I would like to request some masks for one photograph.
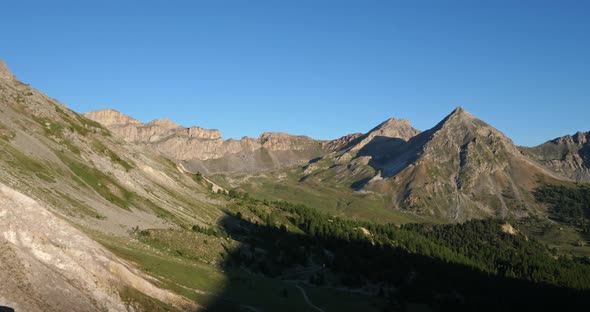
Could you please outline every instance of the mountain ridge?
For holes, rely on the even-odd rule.
[[[572,135],[568,135],[556,138],[534,147],[521,147],[521,151],[544,166],[562,175],[578,182],[586,183],[590,183],[590,132],[579,132]]]
[[[232,170],[210,170],[210,165],[223,167],[230,163],[245,163],[247,170],[237,171],[238,174],[259,172],[269,170],[284,170],[294,166],[305,166],[301,182],[316,180],[336,185],[346,183],[356,191],[369,191],[384,194],[392,194],[391,207],[413,213],[424,214],[459,220],[497,214],[507,216],[515,213],[511,207],[518,206],[520,210],[517,215],[537,214],[541,208],[533,203],[528,194],[538,185],[539,176],[551,180],[569,180],[571,175],[524,153],[514,142],[500,131],[479,119],[461,107],[457,107],[432,128],[424,131],[415,130],[407,119],[389,118],[364,134],[350,134],[333,141],[318,141],[305,137],[320,146],[313,155],[308,154],[297,161],[262,167],[250,164],[255,156],[240,154],[240,149],[219,156],[215,159],[200,159],[198,154],[193,154],[197,159],[182,160],[188,170],[209,173],[224,173]],[[269,146],[264,144],[275,139],[270,150],[292,153],[294,149],[293,139],[299,137],[284,133],[270,135],[262,134],[256,143],[250,138],[241,139],[238,143],[250,145],[246,149],[255,150],[258,145],[264,150]],[[510,193],[515,199],[505,200],[505,193]],[[445,212],[445,207],[455,207],[453,213]],[[487,194],[480,198],[472,194]],[[424,207],[431,205],[427,212]]]
[[[365,134],[351,134],[329,142],[277,132],[261,134],[258,139],[224,140],[212,130],[184,127],[163,118],[145,124],[111,109],[95,114],[104,124],[88,119],[17,79],[5,68],[2,75],[0,82],[0,193],[0,305],[28,311],[180,311],[215,310],[230,306],[235,310],[275,310],[287,304],[298,311],[308,307],[288,292],[307,289],[281,277],[293,275],[314,283],[327,277],[329,287],[313,287],[318,296],[328,296],[340,306],[366,301],[366,305],[349,309],[369,312],[382,295],[358,292],[362,279],[378,275],[390,275],[391,288],[401,285],[407,290],[415,289],[413,282],[398,284],[400,280],[431,282],[433,258],[449,276],[461,276],[466,272],[477,272],[477,267],[464,264],[484,265],[488,255],[479,253],[480,261],[462,247],[481,248],[500,242],[506,246],[491,251],[505,258],[495,258],[477,280],[485,281],[508,265],[521,268],[512,255],[523,257],[522,267],[529,266],[521,247],[528,246],[533,255],[542,255],[556,267],[543,267],[544,282],[562,277],[557,285],[566,285],[579,270],[555,271],[564,263],[552,252],[543,253],[521,233],[501,234],[501,227],[513,228],[505,219],[535,216],[549,218],[546,208],[534,200],[532,190],[546,182],[568,183],[539,165],[540,160],[529,157],[502,133],[459,107],[432,128],[421,132],[413,128],[407,120],[388,119]],[[260,172],[256,187],[291,192],[292,198],[305,200],[310,189],[323,200],[311,208],[286,202],[279,196],[261,196],[219,183],[203,173],[212,168],[211,172]],[[190,160],[165,157],[167,149],[195,141],[194,151],[217,144],[233,144],[237,152],[218,151],[222,159]],[[560,159],[572,153],[585,152],[588,135],[581,133],[553,141]],[[435,232],[430,224],[414,228],[399,225],[419,221],[450,223],[497,216],[505,220],[438,227],[439,238],[427,237]],[[444,240],[455,235],[471,238],[484,233],[483,241],[474,245],[455,238],[441,245]],[[365,222],[375,211],[379,222]],[[456,287],[449,288],[452,302],[457,296]],[[355,277],[350,268],[368,272]],[[361,209],[357,216],[351,208],[356,202]],[[337,210],[329,213],[326,206],[333,203]],[[469,289],[474,279],[469,279],[462,285]],[[256,180],[251,173],[239,178]],[[580,264],[573,260],[563,267]],[[520,277],[526,277],[526,270],[519,271]],[[133,140],[123,140],[131,132]],[[276,295],[280,300],[266,300]],[[297,183],[282,184],[288,179]]]
[[[263,133],[257,138],[244,137],[240,140],[223,140],[220,131],[216,129],[205,129],[197,126],[183,127],[167,119],[157,119],[148,123],[144,124],[131,117],[114,110],[100,110],[83,114],[88,118],[104,125],[127,142],[148,144],[170,158],[181,162],[190,170],[209,174],[214,173],[233,173],[254,172],[280,168],[304,163],[316,157],[328,148],[325,141],[315,140],[306,136],[301,136],[278,132],[269,132]],[[242,167],[241,162],[246,163]]]

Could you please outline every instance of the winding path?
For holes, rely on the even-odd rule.
[[[295,283],[295,287],[297,287],[301,292],[307,304],[316,310],[320,312],[325,312],[324,310],[317,306],[312,303],[309,299],[304,289],[298,285],[296,284]]]

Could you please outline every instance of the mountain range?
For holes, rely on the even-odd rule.
[[[224,140],[218,130],[182,126],[163,118],[146,124],[111,109],[80,114],[17,79],[0,60],[0,282],[0,310],[8,307],[17,311],[182,311],[213,310],[211,301],[222,306],[218,310],[272,311],[288,305],[293,311],[322,309],[310,303],[306,289],[327,305],[346,310],[376,311],[383,302],[383,284],[372,284],[359,291],[346,288],[360,283],[357,275],[342,276],[325,268],[326,263],[352,270],[333,259],[336,246],[352,246],[372,253],[390,243],[395,249],[386,255],[421,255],[416,246],[425,246],[446,255],[444,266],[452,256],[471,269],[478,268],[473,259],[419,231],[401,227],[400,223],[416,222],[453,223],[490,217],[514,220],[549,216],[548,207],[534,197],[535,190],[546,184],[567,185],[590,181],[590,133],[581,133],[552,140],[537,147],[519,147],[498,130],[458,107],[430,130],[420,131],[413,128],[408,120],[389,119],[364,134],[358,133],[327,141],[283,133],[265,133],[256,138]],[[493,236],[527,245],[528,240],[508,224],[492,225]],[[336,224],[339,241],[304,240],[326,231],[330,224]],[[402,262],[405,274],[394,278],[411,286],[415,278],[414,263]],[[335,287],[316,287],[298,280],[293,281],[290,276],[302,276],[315,282],[330,278]],[[305,243],[278,250],[282,242],[298,238]],[[312,197],[320,199],[312,207],[297,206]],[[363,223],[371,220],[369,213],[379,217],[375,224]],[[292,205],[281,194],[291,194]],[[383,234],[399,230],[393,237]],[[282,237],[274,243],[268,237]],[[326,219],[322,227],[315,221]],[[296,265],[286,266],[300,257]],[[335,202],[335,211],[327,208]]]
[[[532,197],[531,192],[541,183],[560,180],[582,182],[588,181],[590,164],[588,141],[590,134],[582,133],[555,139],[539,146],[530,148],[517,146],[501,132],[459,107],[431,129],[420,131],[412,127],[408,120],[389,119],[364,134],[350,134],[329,142],[283,133],[263,133],[256,139],[245,137],[240,140],[222,140],[219,130],[209,130],[198,127],[182,127],[168,120],[157,120],[144,124],[130,117],[111,109],[85,113],[84,116],[103,125],[125,141],[151,147],[193,172],[236,176],[283,170],[296,166],[305,168],[299,179],[302,184],[312,181],[320,182],[325,185],[338,185],[347,184],[352,191],[384,194],[389,198],[385,208],[397,210],[412,214],[432,216],[446,220],[465,220],[490,216],[521,217],[543,213]]]

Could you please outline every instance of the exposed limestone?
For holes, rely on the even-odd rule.
[[[221,139],[221,135],[220,131],[216,129],[210,130],[195,126],[193,126],[187,129],[189,138],[205,139],[214,140]]]
[[[56,217],[34,200],[12,189],[0,184],[0,245],[2,249],[0,256],[0,278],[2,282],[0,289],[1,305],[11,306],[19,311],[128,311],[128,307],[119,296],[119,291],[126,287],[131,287],[180,309],[189,309],[194,310],[199,307],[184,298],[155,286],[144,275],[121,260],[66,222]]]
[[[363,136],[363,134],[361,133],[353,133],[355,134],[350,134],[342,137],[338,139],[331,141],[327,143],[327,147],[329,151],[337,151],[342,149],[348,146],[353,142],[359,138]]]
[[[590,183],[590,132],[578,132],[578,133],[554,139],[543,144],[532,148],[521,148],[523,152],[552,170],[564,176],[576,181],[586,183]]]
[[[126,141],[136,143],[148,143],[167,157],[179,161],[183,161],[189,170],[210,173],[222,172],[227,173],[253,172],[290,166],[297,164],[304,164],[315,157],[325,149],[325,142],[314,140],[308,137],[291,135],[286,133],[262,133],[258,139],[245,137],[240,140],[223,140],[220,131],[215,129],[210,130],[195,126],[186,128],[166,119],[158,119],[146,124],[113,110],[101,110],[87,113],[85,116],[106,126],[115,134]],[[250,160],[246,162],[235,159]]]
[[[141,122],[129,116],[112,109],[105,109],[103,110],[99,110],[91,112],[85,114],[86,117],[93,120],[98,121],[105,126],[109,127],[114,126],[119,126],[132,124],[133,125],[141,125]]]
[[[501,230],[504,234],[505,233],[512,235],[516,235],[518,232],[513,226],[508,223],[506,223],[501,225]]]
[[[381,139],[387,138],[398,139],[405,141],[407,141],[421,132],[411,127],[409,120],[405,119],[395,119],[391,118],[382,123],[370,131],[360,139],[361,140],[352,147],[351,146],[351,151],[356,151],[360,150],[369,144]]]
[[[14,80],[16,79],[12,72],[10,71],[4,62],[0,59],[0,79],[9,80]]]

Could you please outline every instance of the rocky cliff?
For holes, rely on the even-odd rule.
[[[0,79],[7,80],[14,80],[16,79],[12,72],[9,70],[5,63],[1,60],[0,61]]]
[[[590,132],[578,132],[578,133],[557,138],[535,147],[531,148],[521,148],[523,153],[538,161],[548,168],[564,176],[576,181],[586,183],[590,183]]]
[[[298,164],[303,164],[314,158],[322,155],[327,148],[325,142],[315,140],[305,136],[297,136],[284,133],[263,133],[256,139],[245,137],[240,140],[223,140],[219,130],[210,130],[197,127],[183,127],[169,120],[160,119],[144,124],[132,118],[114,110],[100,110],[83,114],[88,118],[100,123],[126,141],[136,143],[145,143],[155,148],[167,157],[178,161],[182,161],[187,169],[207,173],[239,173],[254,172],[281,168]]]

